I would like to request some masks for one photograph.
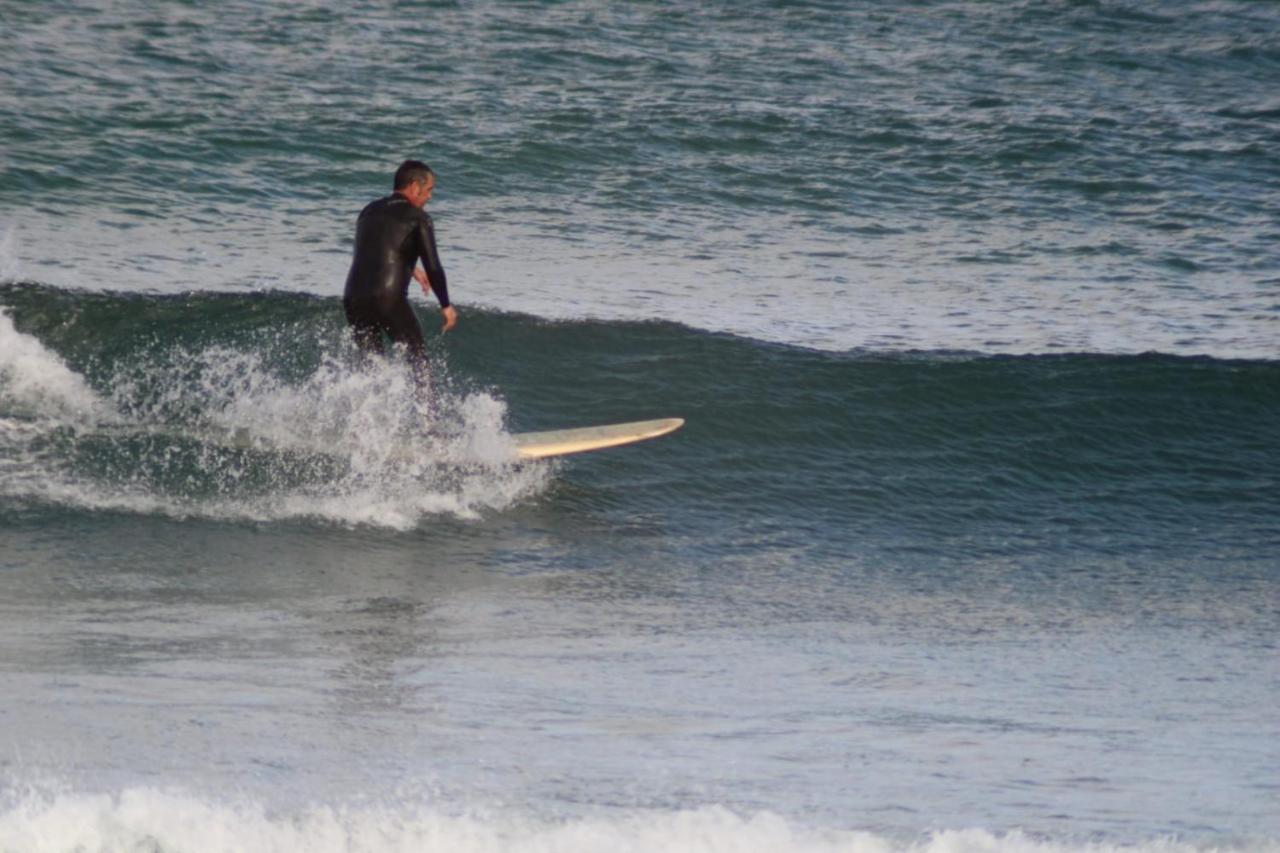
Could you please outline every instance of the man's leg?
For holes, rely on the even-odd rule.
[[[383,355],[382,325],[379,320],[375,306],[363,300],[361,301],[343,302],[348,324],[351,330],[353,339],[359,349],[367,353]]]
[[[386,328],[393,342],[406,347],[410,365],[417,389],[417,396],[420,402],[430,403],[429,388],[430,373],[423,334],[419,323],[408,300],[404,298],[386,316]]]

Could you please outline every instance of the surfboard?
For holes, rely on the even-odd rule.
[[[680,418],[659,419],[616,424],[546,431],[518,433],[512,435],[518,456],[523,459],[540,459],[568,455],[626,445],[659,437],[675,431],[683,426],[684,420]]]

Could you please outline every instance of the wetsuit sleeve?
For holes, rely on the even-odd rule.
[[[442,308],[447,307],[451,304],[449,299],[446,274],[440,261],[435,239],[433,223],[429,215],[424,212],[419,221],[419,238],[421,246],[421,260],[430,282],[431,288]]]

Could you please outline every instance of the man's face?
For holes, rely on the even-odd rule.
[[[428,176],[427,181],[419,182],[410,185],[410,191],[405,194],[412,204],[420,208],[422,207],[431,199],[435,183],[435,176]]]

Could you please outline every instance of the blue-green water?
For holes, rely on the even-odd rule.
[[[1280,11],[1268,3],[876,3],[255,5],[0,3],[0,850],[879,850],[1278,849],[1280,839],[1280,125]],[[415,407],[401,363],[361,363],[345,338],[339,298],[354,217],[406,155],[426,158],[441,175],[432,209],[461,324],[443,337],[431,306],[418,303],[435,369],[431,412]],[[681,415],[686,428],[655,443],[548,464],[513,463],[510,431]]]

